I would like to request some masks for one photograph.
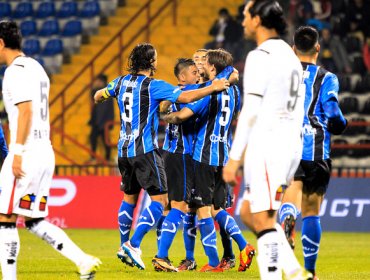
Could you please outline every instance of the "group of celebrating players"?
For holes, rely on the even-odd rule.
[[[342,133],[347,124],[338,105],[338,78],[315,63],[320,49],[317,30],[308,26],[299,27],[295,33],[293,49],[280,38],[287,26],[279,2],[272,0],[251,0],[245,5],[243,26],[247,37],[256,41],[258,47],[248,54],[244,70],[243,87],[244,92],[242,109],[240,93],[237,86],[238,72],[231,66],[233,62],[231,54],[224,50],[197,50],[192,58],[179,58],[173,70],[179,86],[152,78],[157,68],[157,52],[151,44],[143,43],[133,48],[128,61],[128,74],[120,76],[95,93],[94,99],[98,103],[112,97],[116,99],[120,111],[121,127],[118,145],[118,165],[122,176],[121,189],[124,193],[118,215],[120,246],[117,255],[122,262],[145,270],[140,245],[146,233],[156,225],[158,238],[158,252],[153,254],[152,264],[156,271],[176,272],[196,269],[194,250],[197,228],[200,232],[201,240],[208,262],[200,268],[200,272],[221,272],[236,266],[231,240],[236,241],[240,252],[238,271],[246,271],[250,266],[256,250],[244,237],[233,217],[225,210],[232,201],[228,184],[235,184],[238,170],[242,164],[246,188],[241,209],[241,219],[257,235],[257,260],[261,279],[282,279],[282,273],[288,279],[317,279],[316,263],[321,237],[319,210],[330,179],[330,135]],[[9,116],[10,138],[10,149],[0,173],[0,257],[3,279],[16,279],[16,264],[20,245],[16,222],[18,215],[26,216],[26,228],[76,264],[81,279],[92,279],[101,262],[98,258],[86,254],[60,229],[44,219],[47,215],[47,202],[55,161],[49,135],[50,131],[48,101],[50,82],[43,68],[34,59],[25,57],[21,50],[21,35],[15,22],[0,22],[0,63],[7,63],[3,84],[4,103]],[[179,226],[183,221],[185,257],[177,267],[170,262],[168,253]],[[294,254],[294,224],[302,209],[302,239],[305,265],[301,267]],[[140,215],[138,222],[131,236],[133,214],[142,188],[150,195],[151,203]],[[163,119],[168,123],[164,145],[161,153],[158,146],[157,133],[160,112],[164,113]],[[214,220],[218,223],[224,251],[220,261],[217,250]],[[238,118],[237,127],[232,141],[232,121]],[[282,226],[276,223],[278,209]]]
[[[335,75],[315,65],[320,48],[317,31],[311,27],[301,27],[295,32],[293,48],[280,39],[286,28],[283,12],[277,1],[257,0],[246,3],[243,24],[246,36],[256,41],[258,47],[248,54],[244,72],[244,96],[233,144],[231,127],[232,121],[238,118],[241,105],[239,89],[236,85],[238,74],[232,67],[232,55],[224,50],[197,50],[192,59],[178,59],[173,71],[178,81],[179,87],[152,78],[157,66],[157,53],[153,46],[145,43],[135,46],[129,57],[129,74],[117,78],[95,94],[95,102],[101,102],[110,97],[116,97],[121,115],[121,129],[118,147],[119,166],[122,177],[121,188],[124,194],[118,217],[121,236],[121,245],[117,255],[126,264],[146,269],[141,257],[140,245],[144,236],[152,226],[157,225],[158,240],[158,250],[152,261],[155,270],[171,272],[195,269],[194,249],[196,226],[200,232],[202,245],[209,262],[201,267],[200,272],[222,272],[235,266],[235,257],[230,245],[231,239],[235,240],[240,250],[239,271],[244,271],[249,267],[256,252],[253,246],[246,241],[234,219],[226,210],[228,199],[228,183],[235,184],[236,174],[244,158],[244,177],[246,188],[241,214],[242,219],[257,236],[258,254],[257,258],[261,279],[281,279],[283,271],[287,279],[317,279],[315,268],[321,233],[318,212],[330,178],[330,133],[340,134],[348,124],[338,106],[338,81]],[[301,268],[291,248],[294,244],[294,225],[302,203],[303,241],[305,253],[305,269]],[[186,256],[177,267],[170,262],[168,252],[181,221],[184,225],[184,241]],[[132,224],[132,218],[141,188],[145,189],[151,198],[151,204],[142,212],[133,235],[129,237]],[[160,155],[157,142],[158,115],[160,111],[166,113],[163,118],[168,124],[163,150]],[[219,224],[224,253],[220,262],[217,251],[214,219]],[[284,230],[276,221],[284,192],[294,177],[291,189],[280,212]]]

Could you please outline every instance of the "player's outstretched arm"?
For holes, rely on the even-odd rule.
[[[214,92],[218,92],[222,91],[230,86],[230,82],[227,80],[223,78],[224,79],[216,79],[212,81],[211,85],[208,86],[203,88],[194,90],[184,91],[178,96],[177,102],[182,103],[190,103],[201,99],[206,96],[211,94]]]
[[[166,115],[162,118],[167,122],[173,124],[178,124],[183,122],[190,118],[190,117],[194,115],[194,113],[191,109],[184,107],[186,108],[184,108],[177,112],[173,112]]]
[[[94,99],[95,103],[101,103],[105,101],[110,97],[109,92],[108,94],[107,88],[105,88],[98,90],[94,95]]]

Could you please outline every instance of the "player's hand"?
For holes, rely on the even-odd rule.
[[[230,83],[227,79],[223,78],[221,79],[214,79],[212,82],[212,86],[214,90],[214,91],[218,92],[229,88],[230,84]]]
[[[13,163],[12,166],[12,170],[15,177],[15,178],[19,179],[25,176],[25,174],[22,170],[22,156],[18,155],[14,155]]]
[[[235,185],[237,182],[237,180],[236,175],[239,168],[240,162],[235,160],[232,160],[230,157],[226,165],[223,169],[223,180],[227,183],[231,185]]]
[[[170,111],[172,103],[169,101],[166,100],[161,102],[160,103],[159,109],[160,113],[170,113]]]
[[[176,118],[173,113],[169,113],[165,115],[162,116],[164,117],[162,117],[165,122],[172,124],[174,124],[177,119]]]

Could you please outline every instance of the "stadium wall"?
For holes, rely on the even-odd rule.
[[[121,177],[117,176],[81,176],[59,177],[53,179],[50,196],[48,200],[49,208],[49,220],[58,225],[65,228],[102,228],[111,229],[118,228],[117,223],[117,212],[123,196],[119,189]],[[322,206],[321,217],[323,231],[370,232],[370,178],[332,178],[328,191]],[[244,186],[240,184],[234,188],[236,196],[235,202],[233,208],[229,209],[241,227],[246,228],[240,221],[239,212],[242,200],[243,190]],[[138,206],[134,216],[135,223],[139,214],[146,206],[149,202],[149,197],[142,194],[139,199]],[[301,224],[298,221],[298,230]],[[23,224],[22,219],[18,223]]]

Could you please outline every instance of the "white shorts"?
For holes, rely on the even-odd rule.
[[[249,192],[244,192],[244,198],[250,201],[251,212],[256,213],[269,210],[278,210],[280,206],[282,197],[285,189],[289,184],[292,179],[301,159],[302,150],[302,146],[300,142],[295,144],[287,142],[281,141],[279,145],[275,140],[273,144],[264,141],[249,144],[245,155],[244,168],[244,177],[246,188]]]
[[[32,151],[25,151],[22,156],[22,170],[26,173],[23,178],[15,180],[12,169],[13,158],[13,154],[9,153],[5,160],[0,173],[0,213],[5,214],[19,214],[27,217],[38,218],[48,216],[48,211],[47,202],[55,165],[55,157],[51,146],[40,149],[35,149]]]

